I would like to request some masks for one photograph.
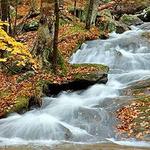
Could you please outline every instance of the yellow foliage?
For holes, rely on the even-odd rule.
[[[24,44],[21,43],[16,41],[16,40],[8,35],[3,29],[2,25],[7,25],[9,24],[4,22],[0,22],[0,51],[6,51],[7,55],[5,57],[7,58],[0,58],[0,62],[5,62],[11,58],[11,60],[16,62],[17,64],[17,66],[24,66],[27,64],[25,63],[30,63],[35,67],[36,62],[33,60],[32,56],[29,51]]]
[[[0,58],[0,62],[6,62],[7,60],[7,58]]]

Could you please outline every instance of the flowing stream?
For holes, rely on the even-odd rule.
[[[141,36],[144,31],[135,27],[131,30],[121,34],[112,33],[109,39],[105,40],[97,40],[88,42],[82,45],[82,47],[70,58],[70,63],[89,63],[104,64],[110,66],[109,79],[107,85],[97,84],[92,86],[88,89],[84,91],[71,93],[63,92],[56,98],[49,97],[45,97],[42,108],[30,111],[22,115],[16,114],[12,114],[8,117],[0,120],[0,146],[37,144],[40,145],[50,145],[62,143],[76,143],[80,144],[99,143],[114,143],[122,145],[147,147],[150,147],[150,143],[142,141],[139,142],[133,139],[129,139],[128,141],[121,141],[117,134],[114,131],[114,127],[116,123],[116,120],[113,116],[113,112],[122,104],[128,100],[127,96],[121,94],[121,90],[129,86],[136,81],[143,80],[150,78],[150,43],[148,40]]]

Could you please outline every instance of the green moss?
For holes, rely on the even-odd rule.
[[[78,24],[76,24],[71,28],[71,32],[72,34],[79,33],[84,33],[86,31],[84,27]]]
[[[88,74],[80,73],[76,73],[78,74],[74,74],[74,79],[77,80],[94,80],[95,81],[99,79],[99,76],[98,75],[93,73]]]
[[[18,112],[24,109],[27,110],[28,108],[29,101],[29,97],[23,96],[18,96],[15,102],[16,102],[12,109],[11,109],[9,113],[14,112]]]
[[[32,20],[27,23],[26,22],[23,28],[25,31],[34,31],[38,29],[39,25],[39,20],[37,19],[33,19],[35,20]]]
[[[97,19],[96,24],[96,26],[99,28],[100,32],[100,33],[105,34],[105,32],[111,32],[116,31],[116,22],[113,20],[110,10],[106,10],[108,9],[104,10],[99,13],[98,13],[97,17],[96,21]]]
[[[29,78],[35,75],[36,74],[32,71],[29,71],[25,73],[17,79],[17,81],[18,83],[28,79]]]
[[[104,73],[108,73],[109,69],[109,67],[101,64],[73,64],[72,66],[73,68],[86,67],[93,67],[97,70]]]
[[[142,23],[142,22],[137,16],[124,14],[121,18],[120,20],[127,25],[133,25],[137,23]]]
[[[69,22],[63,19],[60,19],[59,23],[61,27],[62,26],[66,24],[69,23]]]
[[[71,24],[73,25],[69,27],[71,28],[67,28],[69,29],[67,30],[63,33],[62,37],[70,35],[72,35],[80,33],[85,33],[86,31],[84,27],[85,26],[83,26],[80,24]]]
[[[10,95],[12,93],[8,90],[4,90],[0,91],[0,99]]]

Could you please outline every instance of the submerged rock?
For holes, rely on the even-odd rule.
[[[138,27],[143,30],[150,30],[150,23],[148,22],[149,23],[145,23],[139,26]]]

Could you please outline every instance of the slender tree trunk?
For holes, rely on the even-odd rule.
[[[15,17],[13,31],[13,36],[17,35],[16,34],[16,30],[17,22],[18,8],[18,0],[15,0]]]
[[[87,13],[86,20],[86,29],[88,29],[89,30],[91,26],[92,20],[92,14],[94,6],[94,0],[89,0],[88,5]]]
[[[77,4],[77,0],[74,0],[74,16],[76,16],[76,10]]]
[[[58,41],[59,27],[59,0],[55,0],[55,11],[54,12],[56,17],[55,22],[55,29],[54,34],[53,49],[53,65],[54,71],[56,74],[57,68],[59,55],[58,50]]]
[[[1,19],[3,21],[8,21],[9,7],[8,0],[1,0],[1,16],[2,14]],[[7,26],[4,26],[4,29],[7,33]]]
[[[9,1],[7,0],[1,0],[1,20],[5,22],[6,21],[8,21],[9,17]],[[5,51],[0,51],[0,58],[4,58],[4,57],[6,53]],[[3,27],[4,31],[8,32],[6,31],[8,31],[8,27],[5,25],[3,26],[4,28]],[[0,68],[2,68],[3,65],[3,62],[2,64],[1,62],[2,66],[0,64]]]

